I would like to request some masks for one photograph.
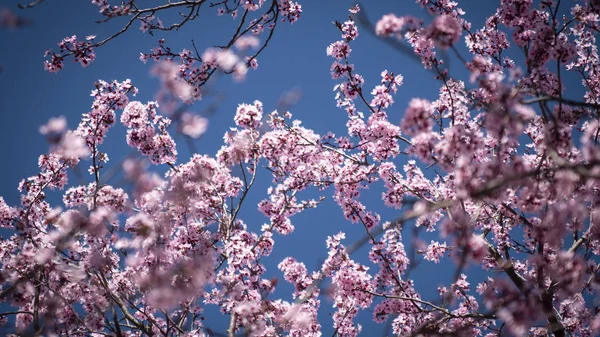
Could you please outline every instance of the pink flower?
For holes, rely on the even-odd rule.
[[[338,41],[328,46],[326,52],[328,56],[331,56],[337,59],[337,60],[341,60],[349,56],[351,49],[347,42],[343,41]]]
[[[177,155],[176,145],[174,141],[168,133],[167,128],[171,121],[167,118],[157,115],[156,112],[157,105],[154,101],[144,105],[141,102],[135,101],[128,104],[125,108],[121,117],[121,121],[128,129],[127,138],[127,142],[130,146],[135,147],[143,154],[149,157],[150,161],[155,164],[174,163]]]
[[[259,101],[255,101],[253,105],[244,104],[240,104],[237,109],[234,119],[237,125],[246,128],[250,128],[257,129],[262,123],[261,121],[263,112],[262,107],[262,103]]]
[[[261,8],[262,5],[264,4],[265,0],[244,0],[243,5],[244,8],[251,11],[255,11]]]
[[[39,131],[42,135],[48,135],[49,137],[52,135],[59,135],[66,131],[67,125],[66,119],[63,115],[59,117],[54,117],[50,118],[47,124],[40,126]]]
[[[184,101],[190,101],[193,97],[193,87],[181,77],[180,66],[170,61],[159,61],[152,69],[152,74],[159,77],[166,90],[172,95]]]
[[[278,0],[278,6],[280,14],[283,18],[291,23],[296,22],[299,18],[302,12],[302,8],[300,4],[291,0]]]
[[[448,249],[448,248],[445,242],[442,244],[438,243],[440,242],[434,241],[432,240],[430,244],[427,247],[424,257],[426,260],[436,262],[434,263],[438,263],[440,262],[440,258],[444,256],[444,255]]]
[[[202,54],[202,58],[203,62],[213,64],[219,67],[225,71],[231,71],[235,65],[239,62],[239,57],[229,49],[225,50],[220,50],[209,48]]]
[[[198,138],[206,132],[208,121],[207,119],[198,115],[187,112],[181,115],[181,132],[186,135],[192,138]]]
[[[446,48],[456,43],[459,39],[462,32],[462,28],[461,23],[457,18],[451,15],[447,14],[441,15],[436,17],[428,28],[426,33],[427,37],[432,39],[436,41],[442,48]]]
[[[54,151],[59,154],[65,158],[70,159],[80,159],[86,157],[90,155],[90,151],[84,139],[72,132],[68,132],[62,137],[60,142]]]
[[[431,131],[433,124],[431,118],[433,111],[433,107],[429,101],[422,99],[413,98],[409,103],[409,106],[406,110],[401,123],[402,130],[408,134],[413,135],[418,135],[419,133]]]
[[[0,195],[0,227],[11,227],[12,225],[13,219],[17,214],[17,210],[7,205],[2,197]]]
[[[392,35],[401,31],[405,24],[403,17],[398,17],[394,14],[388,14],[383,16],[380,20],[378,20],[375,27],[375,31],[378,36],[383,36],[387,37]]]
[[[258,48],[260,44],[260,40],[257,37],[253,36],[247,36],[245,35],[240,37],[235,41],[234,45],[238,50],[243,51],[249,49],[254,49]]]

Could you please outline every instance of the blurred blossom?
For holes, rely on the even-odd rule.
[[[248,71],[248,67],[242,62],[238,62],[235,66],[234,68],[233,77],[235,81],[239,82],[244,80]]]
[[[279,99],[277,106],[278,110],[287,110],[292,106],[298,103],[302,99],[303,93],[301,88],[296,87],[288,90],[282,93]]]
[[[255,49],[259,47],[260,43],[259,39],[257,37],[253,36],[245,36],[245,35],[240,37],[236,40],[234,44],[237,49],[241,51],[248,49]]]
[[[49,135],[47,136],[57,135],[61,134],[66,131],[67,124],[65,116],[54,117],[50,118],[47,124],[40,126],[39,131],[42,135]]]
[[[71,158],[78,159],[86,157],[90,154],[90,152],[83,138],[71,132],[67,132],[61,139],[61,140],[56,151],[66,158]]]
[[[202,55],[202,60],[206,63],[213,63],[220,68],[225,71],[231,71],[235,65],[239,62],[239,58],[236,54],[229,50],[220,50],[212,48],[208,48]]]
[[[142,175],[146,170],[148,166],[148,162],[141,160],[134,159],[128,158],[123,161],[122,167],[125,175],[129,179],[133,179]]]
[[[181,115],[181,132],[186,135],[192,138],[198,138],[206,132],[208,121],[207,119],[198,115],[188,112]]]
[[[428,37],[434,40],[439,43],[440,47],[446,48],[452,45],[458,41],[462,32],[462,27],[460,21],[456,18],[451,15],[445,14],[436,17],[428,29],[427,33]]]
[[[184,101],[189,101],[192,97],[193,91],[193,87],[183,79],[181,78],[178,65],[170,61],[159,61],[152,69],[152,74],[160,78],[161,81],[164,86],[172,95],[177,97]]]

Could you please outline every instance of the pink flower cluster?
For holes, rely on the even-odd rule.
[[[258,129],[262,125],[263,109],[262,103],[259,101],[255,101],[253,105],[242,104],[238,106],[234,120],[238,126],[243,127],[241,128]]]
[[[121,122],[128,128],[127,137],[127,142],[131,147],[135,147],[143,154],[149,157],[150,161],[156,164],[175,163],[177,154],[176,145],[174,141],[167,131],[170,121],[169,119],[156,114],[157,103],[151,101],[145,105],[138,101],[134,101],[129,103],[124,109],[121,118]]]
[[[93,41],[95,37],[91,35],[87,37],[85,41],[78,41],[76,35],[64,38],[58,45],[60,49],[58,54],[48,49],[43,56],[47,56],[51,55],[51,60],[44,63],[44,68],[51,72],[57,72],[64,67],[64,57],[62,54],[67,53],[65,54],[73,55],[75,62],[79,62],[84,67],[86,67],[94,61],[96,56],[93,47],[94,43]]]

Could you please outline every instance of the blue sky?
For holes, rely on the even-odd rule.
[[[130,78],[139,91],[136,99],[145,102],[153,98],[160,81],[149,74],[153,61],[143,64],[139,59],[140,52],[147,52],[156,45],[156,40],[163,36],[175,51],[190,47],[193,38],[199,50],[226,42],[236,23],[229,16],[217,17],[215,9],[207,8],[198,20],[190,23],[178,32],[156,33],[154,37],[141,33],[136,23],[127,33],[98,49],[96,61],[85,69],[67,59],[65,68],[56,75],[43,70],[43,54],[63,38],[74,34],[82,37],[93,34],[100,39],[110,35],[122,27],[123,19],[97,25],[94,21],[101,18],[96,6],[81,0],[47,0],[38,7],[18,13],[32,20],[32,26],[12,31],[0,31],[3,49],[0,53],[0,112],[3,119],[0,125],[0,153],[2,157],[0,194],[11,205],[18,205],[19,197],[16,187],[21,179],[37,173],[37,157],[48,150],[44,138],[37,129],[51,117],[62,115],[67,117],[69,128],[74,130],[82,113],[88,112],[92,101],[89,95],[97,79],[121,81]],[[333,87],[336,83],[328,72],[333,59],[325,54],[326,47],[340,38],[339,32],[331,22],[347,20],[347,9],[355,2],[343,0],[329,1],[302,0],[303,15],[296,24],[279,24],[273,40],[259,58],[259,69],[251,72],[243,83],[236,83],[229,77],[222,77],[215,89],[226,98],[210,118],[208,131],[195,145],[199,152],[214,155],[222,144],[222,136],[232,124],[237,104],[261,100],[267,113],[274,109],[281,95],[290,90],[301,91],[302,99],[290,109],[295,118],[302,120],[304,126],[323,134],[330,130],[339,135],[345,134],[346,113],[335,106]],[[285,256],[293,256],[305,263],[311,272],[326,255],[325,236],[347,231],[347,246],[364,234],[362,226],[349,224],[331,198],[333,190],[323,193],[328,199],[317,209],[309,210],[292,219],[297,231],[286,237],[276,237],[275,253],[265,261],[268,276],[276,275],[281,280],[277,295],[289,297],[292,288],[284,282],[276,266]],[[388,111],[391,121],[399,121],[411,97],[436,98],[440,84],[414,60],[400,53],[359,27],[360,36],[352,45],[353,51],[351,60],[366,80],[365,91],[369,91],[379,83],[381,70],[387,70],[404,76],[404,85],[399,88],[395,105]],[[426,13],[412,1],[369,0],[363,7],[372,22],[389,13],[401,15],[411,14],[429,20]],[[450,280],[455,266],[424,263],[413,276],[419,290],[431,289],[423,297],[433,296],[440,282]],[[265,196],[270,182],[269,171],[262,170],[241,216],[256,232],[267,219],[257,212],[255,205]],[[110,155],[109,167],[130,152],[122,126],[112,129],[102,150]],[[489,7],[473,9],[472,5],[481,6],[482,1],[468,0],[461,3],[474,27],[479,28],[493,9]],[[379,189],[363,194],[363,202],[381,213],[383,221],[398,217],[399,212],[382,207]],[[331,302],[323,300],[321,314],[324,335],[331,335]],[[359,321],[369,330],[383,328],[370,322],[371,313],[366,312]],[[190,155],[179,136],[179,163],[185,162]],[[225,321],[216,320],[208,324],[214,330],[226,330]],[[466,80],[461,66],[455,61],[450,69]],[[209,99],[190,107],[190,111],[200,111],[209,104]],[[402,166],[409,158],[400,155],[395,164]],[[363,248],[359,261],[366,261]]]

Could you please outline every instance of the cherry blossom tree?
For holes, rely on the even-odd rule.
[[[67,130],[65,118],[53,118],[39,130],[49,141],[50,151],[38,157],[39,173],[20,181],[21,205],[9,206],[0,197],[0,225],[4,230],[0,245],[2,318],[16,334],[95,336],[320,336],[324,327],[333,327],[334,336],[370,335],[357,315],[370,310],[373,322],[390,324],[393,336],[592,336],[600,334],[600,309],[596,298],[600,280],[600,229],[597,224],[600,183],[600,73],[596,37],[600,28],[600,4],[595,0],[573,1],[502,0],[482,27],[473,27],[459,2],[443,0],[416,0],[426,10],[423,19],[391,12],[370,25],[360,5],[350,7],[347,18],[331,26],[341,32],[341,39],[323,47],[332,60],[335,99],[348,135],[318,134],[284,111],[264,111],[261,101],[239,104],[222,147],[214,156],[194,154],[188,162],[179,162],[173,131],[199,137],[207,123],[196,116],[180,114],[182,126],[172,131],[172,120],[159,109],[160,103],[133,101],[137,88],[129,81],[95,82],[91,107],[74,130]],[[106,39],[67,37],[59,45],[60,51],[47,51],[46,71],[60,71],[69,57],[84,66],[95,60],[94,51],[138,23],[143,31],[174,30],[195,19],[202,6],[215,7],[219,14],[237,16],[240,23],[229,42],[216,49],[172,51],[164,40],[141,60],[156,60],[153,72],[162,80],[164,100],[191,103],[202,98],[208,78],[226,73],[240,79],[253,66],[280,22],[301,20],[302,5],[291,1],[167,1],[161,6],[143,8],[134,0],[111,6],[107,0],[93,0],[106,20],[129,18],[123,29]],[[277,247],[277,237],[294,234],[294,216],[321,205],[322,198],[333,197],[350,224],[364,229],[364,239],[352,243],[343,231],[321,240],[329,253],[318,269],[308,270],[301,255],[286,257],[272,271],[263,262]],[[395,102],[394,96],[405,84],[401,73],[381,69],[381,82],[368,85],[350,57],[361,31],[371,31],[404,51],[408,49],[439,83],[437,100],[415,97],[407,102]],[[126,143],[153,165],[169,167],[162,177],[142,161],[128,160],[121,165],[126,177],[136,184],[131,194],[101,179],[110,160],[102,145],[111,127],[120,122],[128,129]],[[413,269],[446,262],[455,268],[452,282],[424,294],[410,276]],[[240,212],[251,189],[258,175],[269,175],[272,185],[257,207],[267,220],[262,224],[246,222]],[[397,211],[397,217],[386,219],[364,203],[367,188],[382,186],[381,203]],[[217,332],[207,329],[201,312],[212,305],[230,321]],[[90,182],[78,185],[69,180],[70,168],[88,164]],[[170,9],[182,10],[181,21],[165,25],[157,15]],[[295,287],[288,299],[273,296],[281,278]],[[63,205],[51,205],[45,198],[48,190],[63,189]],[[331,320],[319,319],[324,298],[334,301]],[[425,231],[433,241],[405,240],[408,230]],[[564,77],[577,76],[582,88],[566,91]],[[474,285],[469,276],[473,271],[486,274],[487,280]],[[400,121],[388,117],[393,108],[405,111]],[[321,198],[302,198],[304,191],[315,191]],[[356,255],[366,246],[368,262]],[[449,59],[460,61],[450,70]],[[239,167],[242,176],[231,173]]]

